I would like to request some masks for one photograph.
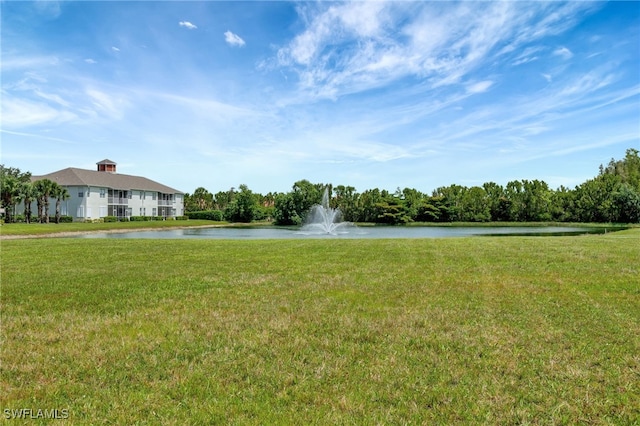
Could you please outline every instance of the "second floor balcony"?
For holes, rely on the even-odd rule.
[[[117,205],[128,205],[128,198],[126,197],[108,197],[108,204]]]

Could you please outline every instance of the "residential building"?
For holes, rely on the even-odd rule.
[[[111,216],[122,218],[128,218],[134,216],[148,216],[168,218],[184,215],[184,193],[172,188],[144,177],[117,173],[116,168],[117,164],[110,160],[106,159],[97,163],[97,171],[77,168],[67,168],[48,174],[40,176],[32,176],[32,181],[48,179],[66,188],[70,198],[61,202],[61,214],[71,216],[77,221],[81,221]],[[55,215],[55,202],[51,202],[50,207],[50,216]],[[32,206],[32,211],[36,212],[36,202]]]

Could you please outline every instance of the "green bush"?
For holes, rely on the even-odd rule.
[[[187,219],[201,220],[224,221],[224,215],[222,211],[218,210],[208,210],[205,211],[187,212],[185,216],[189,218]]]
[[[114,216],[108,216],[104,217],[104,222],[106,223],[117,222],[118,220],[118,218]]]
[[[149,221],[153,220],[153,218],[149,216],[131,216],[129,219],[130,221],[143,222]]]
[[[187,216],[177,216],[173,219],[178,220],[187,220],[190,218]]]
[[[65,215],[61,215],[59,219],[59,223],[72,223],[73,221],[73,217],[71,216]]]

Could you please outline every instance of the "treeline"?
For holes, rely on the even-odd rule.
[[[546,182],[539,180],[521,180],[509,182],[504,186],[491,182],[478,186],[468,187],[455,184],[438,188],[428,195],[412,188],[398,189],[392,193],[386,190],[372,189],[359,193],[351,186],[314,183],[304,180],[294,183],[292,190],[286,193],[270,193],[266,195],[253,193],[246,185],[213,194],[201,187],[192,194],[185,194],[185,209],[189,217],[238,222],[250,222],[256,220],[271,220],[280,225],[301,225],[311,206],[320,203],[325,188],[329,188],[331,207],[341,209],[345,221],[393,224],[402,224],[412,222],[473,222],[502,221],[519,222],[540,221],[640,223],[640,159],[638,149],[628,149],[624,158],[620,160],[611,160],[607,166],[601,165],[597,176],[572,189],[563,186],[553,191]]]
[[[203,187],[197,188],[193,194],[184,194],[185,215],[191,218],[237,222],[270,221],[280,225],[299,225],[303,223],[310,208],[321,201],[325,188],[329,188],[331,207],[341,209],[345,221],[393,224],[402,224],[412,222],[479,222],[496,221],[523,222],[536,221],[640,223],[640,158],[638,149],[628,149],[623,159],[610,161],[608,165],[601,165],[597,176],[572,189],[562,186],[554,191],[542,180],[521,180],[509,182],[504,186],[491,182],[478,186],[467,187],[455,184],[438,188],[428,195],[412,188],[398,189],[392,193],[386,190],[370,189],[360,193],[352,186],[312,183],[306,180],[295,182],[291,191],[284,193],[269,193],[265,195],[254,193],[245,185],[212,194]],[[1,205],[5,212],[5,222],[12,222],[14,207],[23,201],[27,207],[24,217],[25,221],[49,222],[49,203],[55,202],[55,221],[60,222],[60,203],[70,197],[66,189],[47,179],[31,183],[31,173],[0,165]],[[29,210],[32,200],[37,202],[37,213]]]

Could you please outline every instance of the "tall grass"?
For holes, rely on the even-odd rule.
[[[633,424],[640,417],[640,229],[603,235],[574,237],[491,237],[429,240],[280,240],[276,241],[40,239],[2,242],[2,346],[0,370],[0,409],[67,409],[71,423],[120,424],[379,424],[525,423],[536,424]]]

